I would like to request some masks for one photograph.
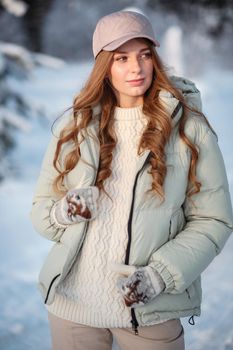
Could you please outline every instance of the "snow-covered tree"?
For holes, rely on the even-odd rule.
[[[32,118],[46,116],[42,106],[38,106],[29,101],[27,97],[23,95],[9,84],[9,79],[21,80],[29,78],[35,68],[39,65],[47,66],[51,68],[59,68],[64,62],[55,58],[41,54],[32,53],[21,46],[0,42],[0,181],[9,170],[9,165],[7,161],[7,155],[10,149],[15,145],[16,133],[17,131],[24,132],[30,130]]]

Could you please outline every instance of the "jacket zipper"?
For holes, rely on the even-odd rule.
[[[133,193],[130,211],[128,223],[128,240],[126,252],[125,263],[127,266],[129,263],[130,249],[131,245],[132,231],[132,223],[133,211],[135,196],[136,187],[137,183],[138,177],[140,173],[143,169],[149,158],[151,154],[151,152],[150,152],[147,157],[143,165],[136,175],[133,188]],[[135,333],[135,335],[138,335],[138,327],[139,325],[136,317],[134,308],[131,308],[131,314],[132,320],[131,318],[132,328]]]
[[[128,234],[129,238],[126,253],[125,264],[128,264],[129,260],[130,249],[131,239],[131,225],[132,221],[133,209],[135,193],[136,186],[138,178],[139,175],[142,170],[147,162],[151,154],[151,152],[150,151],[143,165],[136,175],[134,184],[133,189],[133,196],[131,205],[130,214],[128,222]],[[172,114],[171,116],[172,120],[177,114],[182,106],[182,104],[183,103],[179,102]]]
[[[135,313],[134,308],[131,308],[131,314],[132,320],[131,318],[132,328],[135,333],[135,335],[138,335],[138,324],[139,326]]]
[[[51,288],[54,282],[61,274],[59,272],[59,274],[55,276],[52,280],[48,289],[46,297],[44,303],[46,304],[48,299]]]

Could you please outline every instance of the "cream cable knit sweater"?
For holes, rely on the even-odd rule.
[[[115,327],[131,327],[131,320],[130,309],[126,307],[116,286],[116,282],[118,275],[110,269],[111,262],[124,263],[125,256],[128,237],[127,226],[132,196],[133,185],[136,174],[136,165],[138,160],[137,147],[144,128],[147,122],[145,117],[142,113],[142,106],[132,108],[116,108],[114,114],[114,124],[118,141],[113,154],[112,169],[112,176],[105,181],[105,188],[113,200],[113,203],[102,191],[99,198],[99,213],[96,219],[90,222],[86,237],[81,251],[69,274],[57,289],[54,303],[46,308],[59,317],[83,324],[98,327],[110,328]]]

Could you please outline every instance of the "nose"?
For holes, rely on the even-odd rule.
[[[141,70],[141,63],[139,59],[137,58],[133,58],[131,62],[131,69],[132,73],[139,73]]]

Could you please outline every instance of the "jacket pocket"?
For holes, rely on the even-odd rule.
[[[184,227],[185,223],[185,219],[183,209],[181,208],[177,209],[172,215],[170,219],[169,230],[169,240],[173,239],[179,232],[181,232]]]

